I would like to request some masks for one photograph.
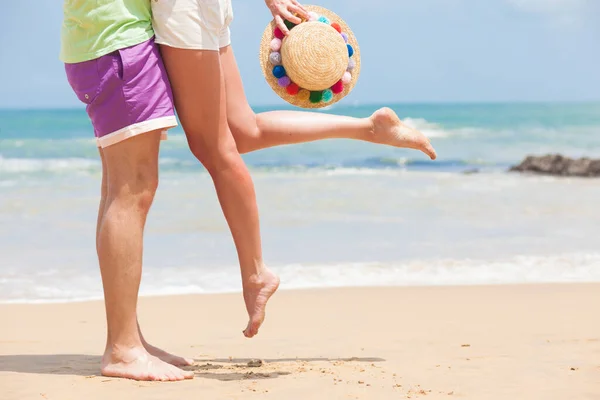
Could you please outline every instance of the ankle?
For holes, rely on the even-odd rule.
[[[244,288],[250,288],[260,286],[264,283],[265,277],[265,272],[268,271],[266,267],[263,262],[255,263],[249,267],[244,268],[242,275],[242,284]]]
[[[361,139],[368,142],[373,142],[375,139],[376,133],[376,129],[375,114],[372,115],[366,118],[364,118],[364,121],[365,127],[363,131],[364,133],[362,138]]]
[[[136,330],[130,333],[126,334],[119,335],[109,334],[107,340],[105,350],[106,353],[115,353],[126,352],[134,350],[140,348],[144,349],[144,339],[141,337],[136,328]]]
[[[107,358],[113,361],[130,362],[148,353],[146,352],[144,347],[141,342],[134,345],[125,345],[113,343],[107,344],[105,350],[103,358]]]

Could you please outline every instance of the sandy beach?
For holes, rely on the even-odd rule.
[[[101,302],[0,306],[0,396],[3,400],[46,399],[169,399],[201,396],[208,399],[272,398],[277,399],[394,399],[398,398],[525,399],[566,399],[579,400],[600,398],[600,284],[560,285],[341,289],[282,291],[274,297],[269,307],[267,321],[256,339],[246,340],[242,334],[246,318],[240,294],[230,294],[141,298],[139,311],[141,324],[150,342],[179,354],[195,357],[195,379],[183,382],[155,383],[106,378],[99,375],[99,362],[105,334],[103,306]],[[263,366],[247,366],[251,359],[263,359]]]

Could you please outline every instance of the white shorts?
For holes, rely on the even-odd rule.
[[[231,0],[151,0],[153,17],[153,26],[157,43],[176,48],[204,50],[217,50],[230,45],[230,33],[229,26],[233,19],[233,14]]]

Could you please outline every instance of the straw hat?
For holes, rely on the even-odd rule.
[[[303,108],[322,108],[337,102],[349,94],[356,84],[360,71],[360,52],[356,38],[346,23],[333,12],[318,6],[304,5],[311,17],[298,25],[285,21],[290,33],[286,38],[273,20],[266,28],[261,39],[259,58],[263,73],[267,81],[276,94],[291,104]]]

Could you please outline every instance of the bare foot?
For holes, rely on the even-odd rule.
[[[174,355],[152,345],[144,341],[143,345],[147,352],[151,355],[157,357],[163,361],[175,366],[183,367],[184,366],[191,366],[195,360]]]
[[[250,278],[248,282],[244,284],[243,293],[246,306],[249,317],[249,321],[247,326],[243,333],[247,338],[251,338],[256,335],[265,318],[265,313],[266,305],[268,301],[278,288],[280,281],[279,277],[269,270],[264,268],[263,272],[259,275]]]
[[[373,135],[371,141],[375,143],[389,145],[402,148],[409,148],[421,151],[429,156],[434,161],[437,157],[436,153],[427,137],[423,133],[404,124],[399,118],[394,111],[389,108],[385,107],[376,111],[370,118],[373,124]]]
[[[116,350],[107,350],[102,358],[101,372],[103,376],[125,378],[143,381],[178,381],[186,379],[191,379],[194,375],[192,371],[184,371],[163,361],[147,352],[142,346],[134,348],[131,348],[124,351]]]

